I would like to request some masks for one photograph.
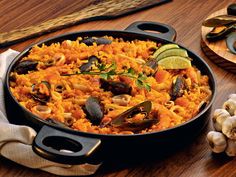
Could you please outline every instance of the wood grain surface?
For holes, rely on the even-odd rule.
[[[227,47],[225,39],[213,42],[209,42],[206,38],[206,34],[210,32],[213,28],[209,27],[202,26],[201,29],[201,38],[202,38],[201,42],[201,46],[206,56],[219,66],[235,74],[236,74],[236,55],[230,52],[228,48]],[[227,8],[223,8],[223,9],[216,11],[206,18],[211,18],[219,15],[223,15],[227,14]]]
[[[171,0],[151,0],[153,1],[147,0],[102,0],[98,1],[94,1],[78,11],[68,15],[62,16],[31,26],[23,28],[12,30],[8,32],[0,33],[0,46],[7,46],[14,43],[21,41],[47,33],[71,26],[77,24],[94,20],[106,19],[110,19],[118,17],[126,14],[130,14],[133,12],[160,4],[170,1]]]
[[[172,2],[127,16],[113,20],[95,21],[75,26],[42,36],[11,46],[11,48],[21,51],[26,47],[31,44],[44,39],[64,33],[82,30],[103,29],[116,29],[120,30],[124,29],[130,24],[135,21],[145,20],[150,21],[155,21],[168,24],[174,27],[177,32],[177,42],[193,51],[203,58],[210,66],[214,72],[217,80],[217,95],[213,105],[213,109],[220,107],[230,93],[236,92],[236,76],[224,70],[216,65],[207,58],[202,51],[200,46],[201,36],[201,24],[204,19],[214,12],[221,9],[236,1],[234,0],[175,0]],[[205,140],[207,132],[213,128],[210,122],[208,126],[193,142],[174,152],[164,157],[156,157],[156,160],[144,161],[136,160],[136,163],[131,164],[124,161],[116,164],[104,164],[94,176],[97,177],[120,177],[124,176],[147,177],[214,177],[236,177],[236,158],[228,158],[223,155],[216,156],[211,153]],[[0,31],[5,32],[13,29],[30,26],[60,16],[70,14],[77,11],[93,1],[90,0],[83,1],[81,0],[47,0],[41,1],[33,0],[29,1],[25,0],[0,0]],[[44,176],[42,177],[56,176],[45,172],[24,167],[1,157],[0,160],[0,176],[29,177]],[[1,48],[0,52],[4,51],[8,48]]]

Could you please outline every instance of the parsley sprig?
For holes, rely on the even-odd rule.
[[[113,76],[120,75],[125,76],[130,78],[135,79],[135,82],[138,88],[143,88],[150,92],[151,88],[151,87],[147,81],[146,82],[147,77],[146,75],[142,73],[136,74],[134,69],[133,68],[129,68],[125,70],[122,72],[117,72],[117,66],[116,62],[114,62],[110,65],[106,65],[102,63],[100,64],[98,63],[97,65],[98,71],[94,71],[78,72],[71,74],[64,74],[61,76],[66,76],[82,74],[94,75],[98,75],[102,78],[106,80],[111,79],[112,79]]]

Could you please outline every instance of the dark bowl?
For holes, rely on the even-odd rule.
[[[123,157],[126,158],[131,158],[139,156],[148,157],[159,152],[163,152],[170,147],[169,149],[174,149],[176,147],[192,140],[196,137],[205,126],[208,121],[210,110],[216,94],[215,79],[212,71],[205,61],[197,55],[184,47],[180,45],[182,48],[186,49],[189,55],[193,59],[191,63],[201,70],[201,73],[209,77],[209,82],[212,92],[212,96],[210,101],[200,113],[190,120],[175,127],[166,129],[161,131],[141,134],[127,135],[108,135],[82,132],[73,130],[56,124],[50,123],[38,117],[30,112],[20,105],[11,92],[9,85],[9,76],[11,71],[24,56],[27,56],[33,45],[32,45],[19,54],[14,60],[9,67],[6,75],[4,91],[5,91],[5,101],[8,118],[11,123],[28,125],[35,129],[38,133],[32,146],[34,151],[41,156],[47,159],[57,162],[69,164],[76,164],[93,161],[101,161],[106,159]],[[163,44],[172,43],[175,38],[176,34],[175,30],[171,27],[167,25],[154,22],[137,22],[132,24],[124,31],[111,30],[89,31],[84,31],[65,34],[42,41],[35,44],[34,45],[50,44],[56,42],[60,42],[64,40],[74,40],[79,36],[83,37],[92,36],[102,36],[107,35],[122,38],[126,40],[130,40],[137,39],[146,40],[148,39]],[[143,30],[151,30],[161,32],[159,33],[154,33],[146,32]],[[74,153],[62,152],[59,149],[64,149],[72,151]]]

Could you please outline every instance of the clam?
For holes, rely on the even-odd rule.
[[[29,60],[25,60],[21,62],[17,64],[18,65],[14,68],[15,69],[13,70],[19,74],[27,74],[29,70],[30,71],[36,70],[36,68],[38,64],[38,62],[36,61]]]
[[[120,94],[122,95],[117,95],[112,97],[112,102],[121,106],[128,106],[126,105],[130,102],[131,96],[127,94]]]
[[[171,95],[171,99],[174,100],[177,98],[182,96],[184,92],[185,89],[187,88],[185,80],[182,76],[177,76],[177,77],[173,82],[170,95]]]
[[[50,84],[46,81],[43,81],[37,84],[33,84],[32,86],[32,90],[31,94],[34,100],[38,101],[44,104],[45,104],[49,101],[50,97],[50,88],[51,88]]]
[[[145,129],[148,128],[154,124],[158,122],[158,120],[154,118],[150,118],[149,115],[152,105],[150,101],[145,101],[129,109],[122,113],[112,120],[109,124],[110,126],[118,128],[122,130],[123,131],[132,131],[137,132]],[[138,114],[139,118],[140,119],[135,119],[135,118]]]
[[[222,39],[228,34],[236,29],[236,25],[234,24],[235,25],[225,26],[220,26],[214,27],[212,31],[211,31],[206,35],[206,39],[210,41],[214,41]]]
[[[104,89],[106,91],[110,91],[115,95],[126,94],[130,95],[131,93],[132,87],[125,83],[120,82],[116,81],[109,81],[102,79],[100,79],[100,87]]]
[[[86,100],[84,110],[86,114],[87,119],[89,119],[91,123],[95,125],[99,125],[104,115],[104,106],[97,97],[93,97],[91,96]]]
[[[226,42],[228,49],[234,54],[236,54],[236,32],[231,33],[228,37],[227,36]]]
[[[88,46],[92,46],[94,42],[95,43],[98,45],[105,44],[110,44],[113,42],[111,40],[104,38],[100,37],[102,38],[97,38],[90,37],[83,39],[81,42],[86,44]]]

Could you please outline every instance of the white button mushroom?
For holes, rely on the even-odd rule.
[[[236,101],[232,99],[228,99],[223,105],[223,109],[227,110],[230,114],[232,116],[233,116],[236,109]]]
[[[236,116],[233,116],[228,118],[223,122],[222,127],[222,131],[228,138],[232,139],[236,139]]]
[[[225,151],[227,145],[226,138],[222,133],[214,131],[210,131],[207,135],[207,139],[209,144],[212,151],[216,153],[220,153],[224,151]]]
[[[227,142],[227,147],[225,151],[225,153],[229,156],[236,156],[236,141],[231,139],[228,139]]]
[[[212,117],[213,121],[213,124],[214,128],[218,131],[222,131],[222,124],[226,119],[230,117],[230,114],[224,109],[216,109],[213,114],[213,119]]]

